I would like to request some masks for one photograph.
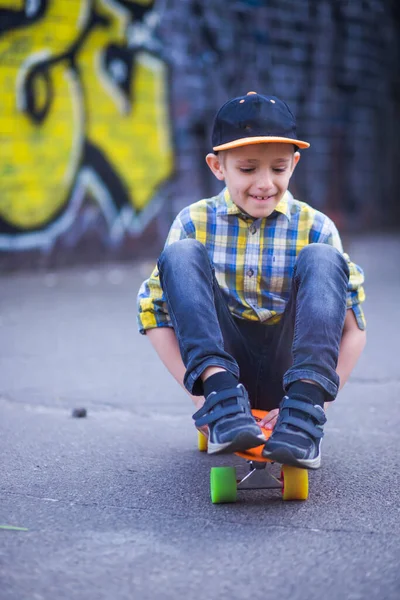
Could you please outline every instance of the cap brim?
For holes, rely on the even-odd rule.
[[[260,136],[258,137],[251,137],[243,138],[229,142],[228,143],[213,147],[213,151],[220,151],[234,148],[248,145],[252,145],[264,143],[272,143],[274,142],[290,144],[298,146],[300,148],[305,149],[310,147],[310,143],[303,141],[284,137],[264,136]]]

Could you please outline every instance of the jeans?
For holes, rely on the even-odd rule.
[[[194,239],[185,239],[172,244],[163,251],[158,262],[160,280],[186,371],[184,381],[185,388],[194,395],[203,395],[203,387],[200,376],[208,366],[219,366],[234,374],[247,389],[252,407],[267,410],[277,408],[288,386],[295,381],[305,379],[314,381],[326,391],[326,400],[333,400],[338,393],[339,381],[336,369],[346,310],[346,296],[349,273],[347,263],[339,251],[326,244],[310,244],[301,250],[296,261],[289,300],[279,324],[267,325],[234,317],[229,310],[226,300],[217,282],[214,271],[205,247]]]

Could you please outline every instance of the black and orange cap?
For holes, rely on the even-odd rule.
[[[244,96],[238,97],[230,100],[222,106],[215,117],[212,134],[212,144],[214,152],[246,145],[276,142],[289,143],[303,149],[308,148],[310,144],[297,138],[295,117],[286,103],[274,96],[266,96],[253,92],[249,92]]]

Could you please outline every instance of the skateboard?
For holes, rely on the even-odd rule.
[[[273,464],[271,460],[262,456],[263,445],[245,451],[234,453],[248,462],[249,471],[244,477],[237,479],[236,467],[212,467],[210,473],[210,492],[212,504],[231,503],[236,502],[238,490],[269,489],[280,489],[284,500],[306,500],[308,496],[308,470],[282,464],[280,478],[274,476],[267,467],[268,463]],[[207,437],[199,430],[198,435],[198,449],[202,452],[207,452]],[[257,410],[253,409],[252,413],[258,422],[267,415],[268,411]],[[264,434],[267,440],[273,431],[262,428]]]

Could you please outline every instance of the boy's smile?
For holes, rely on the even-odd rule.
[[[292,173],[300,158],[300,153],[294,153],[292,144],[278,143],[265,143],[243,146],[223,151],[217,155],[209,154],[206,159],[210,168],[218,179],[224,180],[234,203],[244,212],[255,218],[262,218],[267,217],[273,212],[287,190]]]

